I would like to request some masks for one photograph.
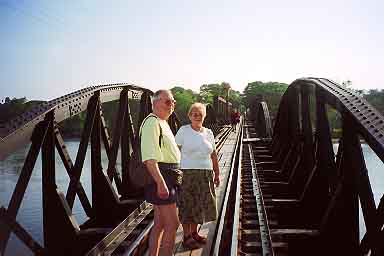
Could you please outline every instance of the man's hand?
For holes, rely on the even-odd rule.
[[[162,175],[160,171],[156,160],[149,159],[151,160],[147,160],[144,162],[149,172],[153,178],[157,186],[157,194],[160,199],[167,199],[169,196],[169,191]]]
[[[169,196],[169,191],[167,187],[167,186],[164,181],[160,181],[162,182],[157,183],[157,194],[160,199],[167,199]]]

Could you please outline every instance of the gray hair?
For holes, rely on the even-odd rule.
[[[163,89],[161,89],[157,91],[153,94],[152,99],[152,103],[157,101],[161,99],[161,94],[166,93],[168,93],[172,95],[172,92],[169,90]]]
[[[192,110],[197,109],[201,110],[204,117],[205,115],[206,117],[206,108],[205,104],[198,102],[194,103],[190,106],[188,113],[188,117],[189,115],[190,117]]]

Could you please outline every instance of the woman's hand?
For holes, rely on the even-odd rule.
[[[216,186],[217,188],[220,184],[220,178],[218,173],[216,173],[215,172],[214,183]]]
[[[220,176],[219,178],[220,171],[219,167],[217,154],[215,150],[214,150],[211,155],[211,157],[214,173],[214,183],[216,186],[217,188],[220,184]]]

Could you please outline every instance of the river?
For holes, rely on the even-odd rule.
[[[32,236],[37,241],[43,245],[42,226],[42,197],[41,193],[42,189],[41,184],[41,158],[39,156],[32,174],[30,181],[23,199],[22,204],[17,216],[17,220]],[[27,152],[27,148],[23,148],[14,153],[5,160],[0,162],[0,204],[7,207],[18,179]],[[376,204],[376,206],[384,192],[384,165],[368,145],[364,144],[362,146],[366,163],[368,169]],[[12,233],[7,248],[6,255],[33,255],[27,247]],[[57,153],[56,156],[56,182],[59,189],[66,193],[69,180],[67,173]],[[91,201],[90,170],[90,148],[89,146],[81,177],[81,181],[90,201]],[[78,199],[76,198],[73,210],[75,216],[78,223],[83,223],[87,218]],[[73,140],[65,142],[73,163],[75,160],[77,151],[80,141]],[[360,219],[361,234],[365,233],[365,228],[361,212]],[[107,167],[106,155],[103,153],[103,169]],[[118,158],[117,167],[120,163]],[[334,147],[336,150],[337,146],[335,143]]]

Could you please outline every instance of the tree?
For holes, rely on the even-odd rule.
[[[224,98],[225,98],[226,94],[224,87],[225,82],[220,83],[222,84],[203,84],[200,88],[200,95],[202,102],[206,103],[207,104],[213,104],[213,98],[216,96],[220,96]]]
[[[200,96],[203,102],[207,104],[212,104],[213,102],[213,98],[216,96],[220,96],[226,99],[226,95],[225,86],[230,84],[226,82],[222,82],[221,84],[205,84],[200,87]],[[230,90],[229,93],[229,102],[231,102],[233,107],[239,109],[243,105],[243,101],[240,91]]]
[[[381,113],[384,114],[384,89],[380,90],[376,89],[372,89],[363,95],[363,96],[367,101]]]
[[[274,116],[276,115],[281,98],[284,93],[288,87],[288,84],[276,82],[266,82],[266,83],[259,81],[248,83],[244,90],[244,98],[245,104],[249,109],[254,107],[255,100],[258,96],[262,96],[263,99],[267,102],[270,113]]]
[[[171,91],[176,101],[176,106],[175,111],[182,123],[186,123],[188,122],[188,118],[187,113],[189,109],[189,108],[194,102],[199,101],[199,97],[200,98],[198,94],[189,89],[185,89],[181,87],[177,86],[172,88]]]

